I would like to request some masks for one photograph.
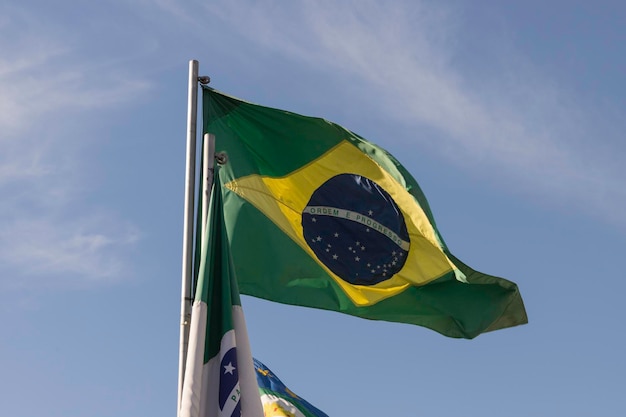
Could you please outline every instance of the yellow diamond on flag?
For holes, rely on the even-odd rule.
[[[332,277],[355,305],[363,306],[371,305],[401,292],[410,286],[423,285],[453,271],[458,280],[464,281],[463,275],[445,254],[425,213],[412,196],[390,174],[351,143],[343,141],[317,159],[284,177],[276,178],[258,175],[252,175],[230,181],[226,186],[253,205],[272,221],[292,239]],[[371,210],[338,208],[331,205],[311,205],[312,197],[330,181],[345,173],[373,186],[379,199],[391,198],[391,204],[398,209],[407,234],[405,240],[388,225],[376,220]],[[345,259],[350,254],[350,259],[363,275],[377,276],[376,282],[369,282],[358,277],[347,278],[340,267],[333,267],[332,260],[340,258],[333,243],[332,234],[324,238],[320,235],[307,240],[303,216],[312,216],[309,221],[325,220],[326,224],[343,223],[342,231],[350,230],[352,240],[350,246],[343,249],[341,257]],[[383,239],[398,246],[397,252],[405,255],[407,259],[399,259],[391,253],[389,260],[367,265],[369,252],[362,241],[371,241]],[[351,192],[340,188],[330,191],[331,201],[334,193],[339,194]],[[327,246],[314,246],[316,239]],[[343,270],[350,268],[345,264]],[[330,229],[324,229],[328,235]],[[342,195],[344,199],[351,196]],[[339,238],[337,231],[334,236]]]

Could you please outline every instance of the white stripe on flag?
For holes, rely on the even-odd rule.
[[[241,393],[242,417],[264,417],[263,408],[260,399],[258,386],[256,378],[256,371],[253,363],[248,334],[242,307],[239,305],[233,305],[232,309],[233,315],[234,326],[237,337],[237,361],[239,365],[239,381]]]

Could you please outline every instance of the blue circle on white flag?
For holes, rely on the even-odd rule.
[[[340,174],[328,180],[314,191],[302,214],[302,222],[304,238],[319,260],[336,275],[350,284],[363,285],[374,285],[388,279],[401,270],[406,260],[410,245],[410,241],[403,215],[397,204],[383,188],[369,178],[354,174]]]

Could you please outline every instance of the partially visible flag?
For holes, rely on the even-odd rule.
[[[205,87],[203,91],[204,132],[216,134],[216,151],[226,152],[229,161],[222,169],[222,183],[227,190],[224,196],[225,220],[238,282],[241,293],[284,303],[333,310],[365,318],[417,324],[451,337],[473,338],[484,332],[527,323],[527,315],[516,283],[475,271],[452,255],[438,231],[427,201],[416,181],[398,161],[383,149],[334,123],[245,102]]]
[[[326,414],[315,407],[286,387],[282,382],[270,369],[257,359],[254,359],[254,364],[256,371],[257,380],[265,417],[328,417]]]
[[[263,415],[247,333],[236,281],[233,276],[233,270],[223,220],[222,193],[218,174],[211,195],[211,201],[208,220],[208,232],[202,244],[202,257],[190,327],[190,336],[180,412],[180,417],[262,417]]]

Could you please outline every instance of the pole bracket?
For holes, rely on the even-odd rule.
[[[228,158],[226,153],[224,152],[219,152],[215,154],[215,158],[216,162],[220,165],[224,165],[225,164],[228,162]]]

